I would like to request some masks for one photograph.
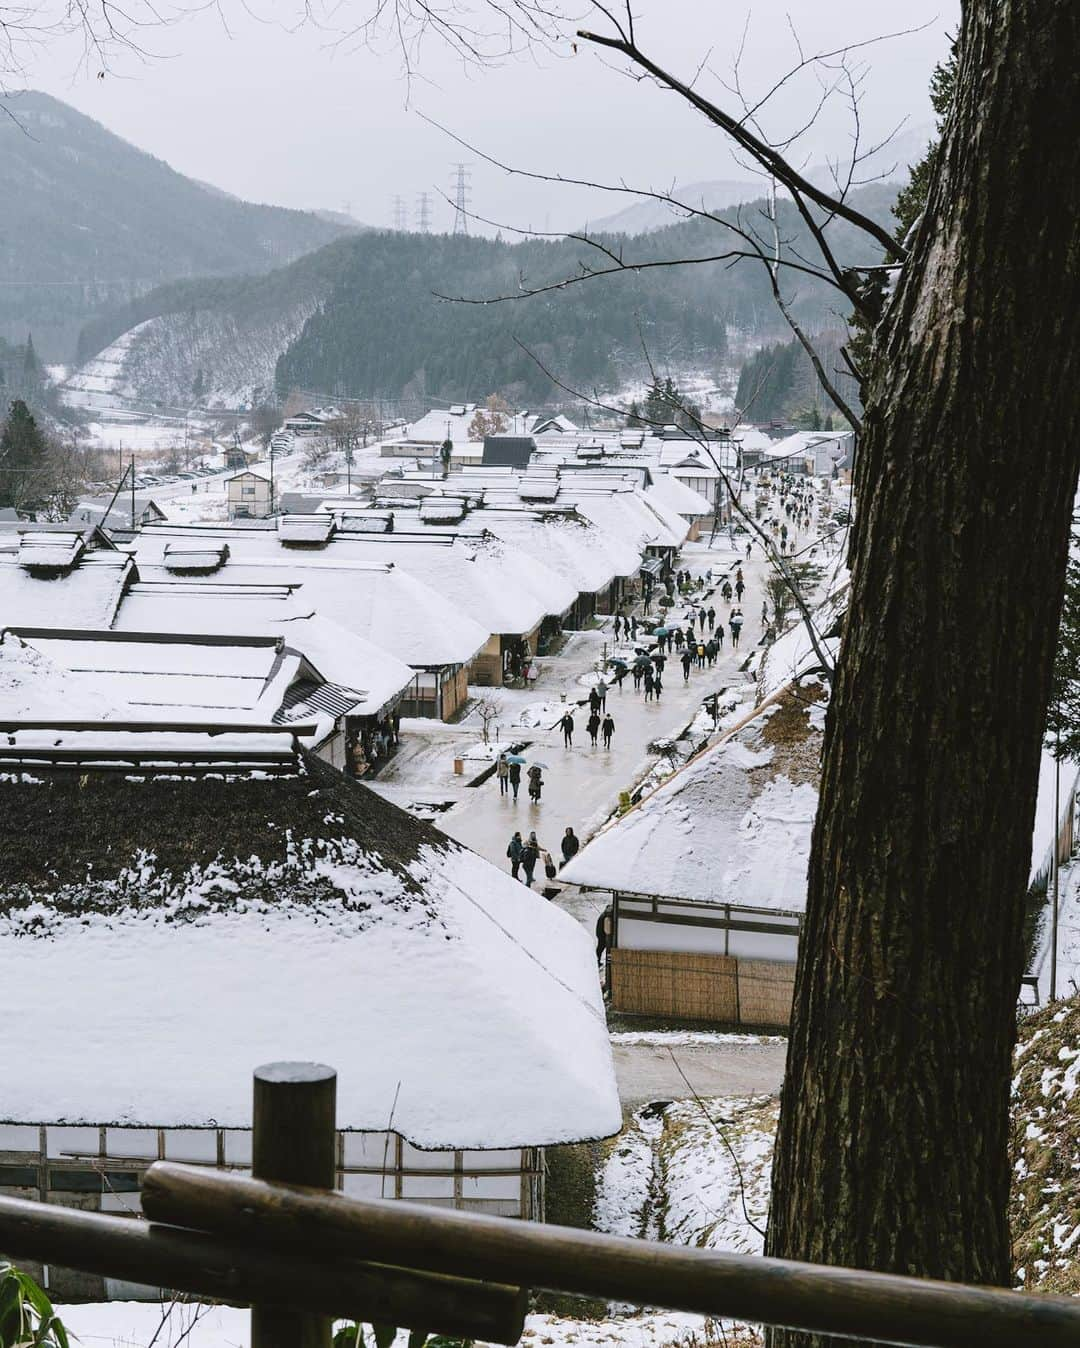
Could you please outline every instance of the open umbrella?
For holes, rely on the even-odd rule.
[[[665,626],[661,625],[654,629],[653,635],[658,637],[667,636],[670,630]]]
[[[507,763],[525,764],[527,760],[523,755],[513,753],[507,755]]]
[[[608,662],[611,665],[626,667],[628,663],[626,659],[621,657],[611,657]]]
[[[545,763],[541,762],[537,760],[533,760],[531,766],[537,767],[541,769],[547,770],[550,766]]]

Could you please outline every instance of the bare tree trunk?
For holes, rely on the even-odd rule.
[[[1009,1284],[1007,1107],[1038,765],[1080,452],[1080,50],[1080,9],[1075,0],[967,0],[962,28],[957,99],[924,221],[881,337],[857,471],[852,596],[827,725],[821,802],[815,829],[767,1245],[773,1255],[982,1283]],[[801,1348],[820,1339],[773,1330],[770,1348]]]

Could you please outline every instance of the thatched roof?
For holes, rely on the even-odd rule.
[[[229,774],[183,777],[61,770],[43,774],[33,788],[13,779],[0,780],[0,810],[5,818],[7,839],[0,881],[0,916],[42,901],[65,912],[109,912],[167,907],[171,919],[184,917],[176,905],[179,894],[192,891],[191,879],[212,869],[240,888],[220,887],[199,896],[198,903],[234,907],[239,895],[304,905],[322,898],[339,905],[342,897],[332,883],[312,869],[313,856],[338,857],[357,851],[373,859],[412,896],[420,893],[409,869],[425,846],[443,851],[451,844],[444,834],[355,783],[312,755],[300,756],[295,775],[258,776]]]
[[[0,887],[0,1021],[14,1041],[34,1045],[0,1092],[0,1122],[249,1127],[252,1068],[272,1060],[325,1060],[339,1070],[338,1123],[344,1129],[394,1129],[423,1147],[516,1147],[594,1138],[618,1131],[620,1112],[590,936],[578,923],[475,854],[319,761],[302,755],[290,771],[206,774],[55,768],[0,780],[6,847]]]

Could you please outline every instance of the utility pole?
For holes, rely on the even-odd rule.
[[[405,203],[402,195],[395,195],[392,199],[393,201],[394,219],[394,230],[401,232],[406,232],[408,227]]]
[[[417,231],[423,233],[430,233],[430,193],[423,192],[418,195],[416,217]]]
[[[454,188],[454,218],[452,234],[468,236],[468,204],[471,193],[470,179],[471,175],[468,164],[458,162],[455,166],[454,176],[452,180]]]

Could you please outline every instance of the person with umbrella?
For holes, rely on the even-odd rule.
[[[684,638],[682,628],[678,625],[674,630],[672,634],[676,650],[682,651]]]
[[[525,759],[520,755],[512,754],[507,756],[508,768],[508,778],[514,801],[517,802],[521,778],[521,769]]]
[[[567,749],[572,747],[572,738],[575,725],[571,712],[568,710],[558,723],[563,732],[564,740],[564,745]]]
[[[681,660],[684,674],[684,684],[689,682],[690,672],[693,662],[693,653],[690,645],[688,644],[683,652]]]
[[[733,649],[738,649],[739,645],[739,639],[743,622],[743,616],[740,608],[735,608],[732,612],[729,621]]]
[[[614,669],[614,677],[616,685],[621,693],[622,684],[627,672],[628,667],[625,661],[621,660],[612,661]]]

